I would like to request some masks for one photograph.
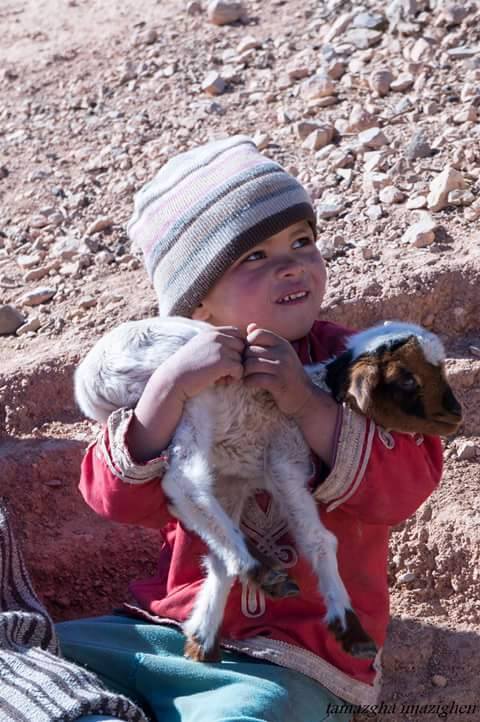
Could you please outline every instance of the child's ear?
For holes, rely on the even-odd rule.
[[[210,314],[204,304],[200,303],[197,307],[193,312],[192,317],[193,320],[208,321]]]

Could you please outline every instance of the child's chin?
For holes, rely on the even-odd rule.
[[[288,340],[296,340],[308,334],[318,316],[309,313],[305,313],[295,318],[284,318],[277,321],[278,333]]]

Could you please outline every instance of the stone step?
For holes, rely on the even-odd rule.
[[[86,446],[85,438],[75,439],[73,430],[68,438],[12,439],[2,443],[0,450],[0,495],[12,511],[16,529],[34,586],[56,620],[106,613],[127,599],[129,582],[135,578],[149,577],[154,572],[158,557],[159,537],[157,532],[127,525],[117,524],[101,518],[86,505],[77,488],[81,462]],[[65,426],[63,434],[68,435],[69,431]]]
[[[451,340],[463,334],[480,332],[480,321],[478,311],[480,307],[480,264],[466,261],[462,259],[457,262],[453,258],[449,268],[438,269],[424,266],[408,277],[393,280],[379,276],[373,284],[371,278],[359,276],[356,290],[350,290],[352,297],[345,298],[342,284],[337,288],[331,288],[321,317],[351,328],[362,328],[387,320],[404,320],[425,325],[431,330],[442,335],[447,340]]]

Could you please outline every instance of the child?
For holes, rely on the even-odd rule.
[[[184,658],[180,625],[188,616],[202,580],[203,542],[173,518],[162,490],[162,476],[168,467],[169,445],[186,401],[211,385],[234,379],[269,390],[282,411],[296,419],[312,451],[312,489],[323,524],[337,536],[339,569],[362,625],[380,649],[384,642],[388,620],[387,560],[389,527],[409,517],[438,485],[443,464],[439,439],[387,432],[311,385],[302,365],[325,360],[342,351],[349,330],[317,319],[326,287],[326,268],[316,245],[315,215],[309,197],[297,180],[259,153],[250,138],[237,136],[204,145],[174,158],[138,193],[128,231],[136,247],[143,250],[146,266],[158,295],[161,316],[177,315],[208,321],[216,328],[193,338],[153,373],[135,410],[121,409],[111,414],[100,439],[86,451],[79,488],[94,511],[112,520],[159,529],[163,540],[157,577],[131,586],[139,607],[125,605],[125,614],[58,624],[63,653],[96,671],[113,690],[128,694],[159,722],[314,722],[351,720],[352,706],[374,704],[378,694],[379,663],[346,655],[323,623],[325,608],[310,567],[299,557],[275,504],[265,493],[249,500],[241,529],[260,552],[282,562],[301,587],[298,597],[272,601],[250,584],[237,582],[229,595],[222,630],[222,663],[200,664]]]

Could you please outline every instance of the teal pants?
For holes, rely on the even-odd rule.
[[[56,625],[63,654],[68,658],[95,671],[109,688],[127,695],[145,709],[156,722],[350,722],[352,716],[345,714],[329,714],[327,705],[340,705],[342,701],[314,680],[300,673],[245,655],[222,650],[222,662],[203,664],[183,658],[184,636],[175,628],[148,623],[125,616],[106,616],[60,623]]]

